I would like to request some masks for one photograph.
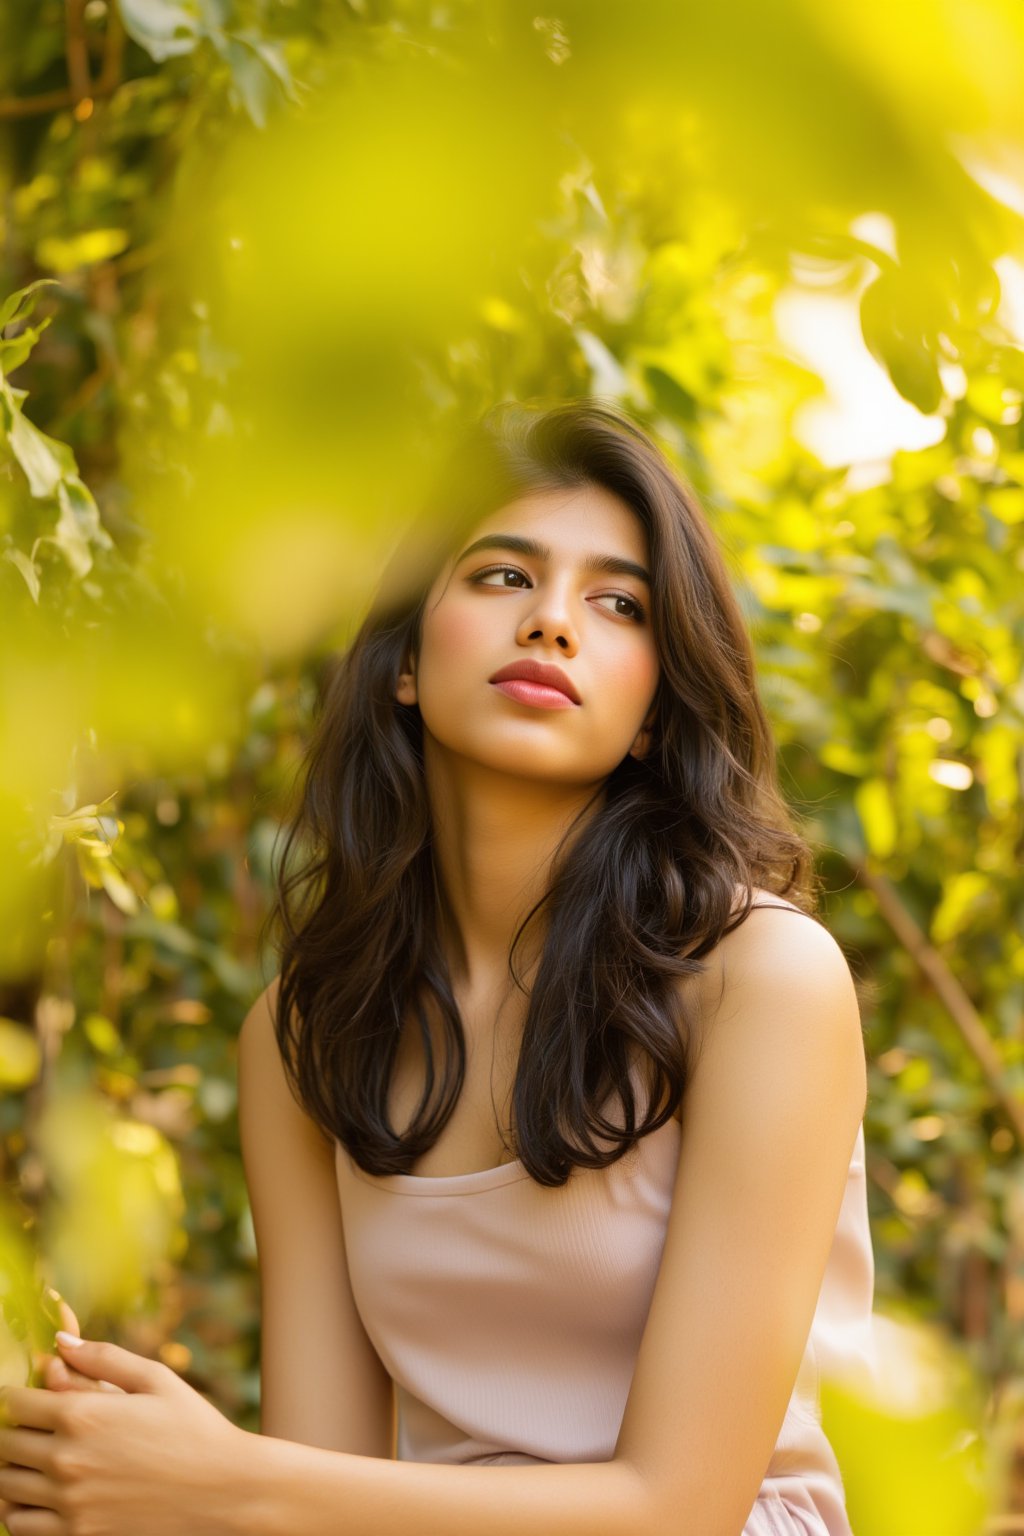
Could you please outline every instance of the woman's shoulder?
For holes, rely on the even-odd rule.
[[[751,890],[751,908],[758,907],[782,907],[799,913],[805,917],[809,915],[796,903],[767,889],[754,886]],[[742,907],[744,901],[746,888],[741,884],[737,883],[734,888],[734,910]]]
[[[743,920],[723,937],[712,952],[722,964],[728,962],[735,966],[740,957],[757,956],[763,964],[774,957],[773,968],[797,968],[809,962],[847,966],[839,945],[826,926],[816,914],[807,911],[797,903],[766,889],[753,886],[750,907]],[[737,886],[735,911],[742,911],[745,904],[743,886]]]
[[[704,957],[704,969],[698,980],[699,1010],[706,1021],[720,1010],[730,991],[763,983],[766,988],[795,986],[808,976],[818,975],[824,985],[844,984],[849,978],[849,969],[841,948],[822,921],[796,903],[765,888],[752,887],[750,909],[742,921],[723,936]],[[737,884],[734,912],[742,911],[745,905],[745,887]]]
[[[860,1103],[866,1090],[862,1026],[854,977],[840,945],[823,922],[772,891],[754,890],[754,907],[743,922],[724,936],[709,954],[713,974],[703,993],[697,1060],[713,1035],[716,1039],[715,1057],[735,1070],[738,1082],[756,1078],[769,1061],[782,1063],[782,1070],[801,1076],[817,1061],[827,1062],[836,1075],[837,1094],[848,1091]]]

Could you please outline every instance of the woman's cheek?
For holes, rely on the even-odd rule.
[[[430,616],[429,624],[425,626],[423,652],[424,660],[434,659],[447,669],[459,661],[479,664],[483,649],[484,637],[481,633],[479,614],[458,603],[441,604]]]
[[[488,665],[487,636],[481,634],[478,616],[454,603],[442,604],[432,613],[424,629],[418,667],[418,690],[421,711],[428,728],[441,738],[460,732],[468,703],[484,688],[488,676],[501,662],[497,660]]]
[[[597,673],[601,680],[602,702],[609,713],[623,722],[636,714],[640,722],[645,717],[657,687],[659,664],[657,656],[646,647],[637,647],[628,651],[617,650],[606,657]]]

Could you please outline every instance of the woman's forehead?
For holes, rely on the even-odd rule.
[[[646,564],[648,553],[648,542],[646,530],[638,514],[627,502],[606,487],[588,482],[579,486],[532,491],[505,504],[479,521],[466,535],[459,548],[464,549],[482,537],[491,538],[506,534],[529,539],[557,558],[589,554],[618,554]]]

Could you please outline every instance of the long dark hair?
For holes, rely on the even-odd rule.
[[[579,399],[548,407],[506,401],[465,432],[435,493],[445,498],[443,541],[426,560],[422,538],[400,551],[352,645],[329,664],[267,917],[280,928],[281,974],[274,1025],[292,1087],[309,1116],[369,1174],[407,1172],[440,1135],[458,1100],[465,1072],[465,1039],[439,937],[444,898],[434,863],[419,709],[395,702],[397,675],[418,643],[426,596],[459,532],[529,491],[597,483],[626,501],[646,529],[652,565],[651,621],[661,664],[652,747],[642,761],[627,755],[603,783],[595,810],[554,870],[544,899],[544,944],[531,988],[512,1100],[514,1147],[529,1174],[542,1185],[563,1185],[574,1166],[605,1167],[675,1113],[692,1067],[679,979],[706,968],[701,958],[746,917],[756,886],[785,896],[813,917],[818,897],[811,854],[778,790],[773,733],[758,694],[752,646],[723,554],[695,495],[643,429],[614,405]],[[387,1117],[388,1090],[403,1024],[419,1026],[427,1066],[422,1096],[407,1130],[398,1136]],[[630,1075],[638,1060],[647,1079],[641,1120]],[[441,1020],[444,1047],[435,1065],[430,1018]],[[438,528],[437,507],[427,506],[421,529]],[[623,1113],[610,1121],[603,1110],[613,1093]],[[512,977],[524,923],[508,957]]]

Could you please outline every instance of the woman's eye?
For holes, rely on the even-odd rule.
[[[644,618],[644,610],[637,600],[624,594],[611,593],[602,595],[596,601],[612,604],[614,612],[620,616],[640,620]]]
[[[471,578],[475,583],[494,586],[517,587],[520,583],[528,585],[529,579],[525,573],[515,567],[509,566],[493,566],[477,573]],[[500,580],[492,579],[496,577]]]
[[[531,578],[518,567],[507,565],[495,565],[475,573],[468,579],[473,584],[516,590],[531,587]],[[599,595],[593,600],[603,605],[610,604],[613,612],[618,616],[641,622],[646,617],[644,609],[638,600],[624,593],[607,593]]]

